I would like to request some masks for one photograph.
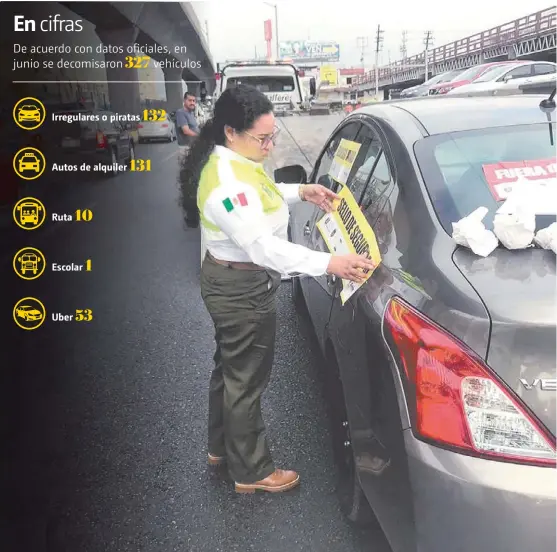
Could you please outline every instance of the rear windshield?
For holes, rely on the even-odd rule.
[[[241,77],[232,77],[227,80],[227,88],[230,88],[239,84],[245,84],[253,86],[262,92],[287,92],[294,91],[294,79],[290,76],[243,76]]]
[[[482,206],[490,210],[483,221],[487,229],[491,229],[495,212],[505,200],[519,176],[528,180],[543,179],[555,179],[557,166],[555,151],[555,123],[541,123],[444,134],[425,138],[417,142],[414,147],[419,166],[439,220],[448,233],[452,235],[452,224]],[[536,216],[538,228],[542,228],[555,221],[555,215],[542,215]]]

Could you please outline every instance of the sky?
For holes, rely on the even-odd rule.
[[[422,0],[418,2],[402,2],[390,1],[379,3],[368,0],[352,0],[340,3],[332,0],[278,0],[277,4],[279,41],[297,40],[336,41],[340,46],[340,66],[360,66],[361,50],[358,46],[358,37],[366,37],[368,44],[364,58],[366,68],[372,67],[375,59],[375,37],[378,24],[384,31],[379,63],[383,65],[401,58],[400,49],[403,31],[407,31],[407,49],[409,57],[424,50],[423,40],[426,31],[432,31],[433,47],[440,46],[544,9],[553,7],[550,0],[468,0],[454,4],[437,0]],[[231,59],[254,58],[256,50],[259,56],[265,56],[264,19],[273,20],[273,56],[275,52],[275,31],[274,8],[261,1],[227,0],[208,0],[191,2],[203,28],[207,22],[210,49],[215,63]]]

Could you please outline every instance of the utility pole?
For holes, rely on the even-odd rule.
[[[429,46],[433,39],[432,35],[432,31],[428,30],[425,34],[424,40],[425,48],[424,56],[425,66],[425,77],[424,82],[428,80],[429,76]]]
[[[407,55],[407,32],[405,29],[402,33],[402,39],[400,49],[401,54],[403,59],[406,59]]]
[[[383,37],[383,29],[382,31],[379,24],[377,30],[376,40],[375,61],[375,97],[378,101],[379,79],[379,53],[382,49]]]
[[[365,50],[368,46],[368,37],[357,37],[357,42],[358,46],[361,50],[361,57],[360,61],[363,69],[365,66],[364,59],[365,61]]]
[[[279,48],[278,27],[278,11],[277,4],[274,5],[275,19],[275,29],[276,49],[276,57],[277,61],[280,57],[279,52]]]

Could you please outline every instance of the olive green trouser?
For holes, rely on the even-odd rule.
[[[201,276],[201,295],[215,325],[216,351],[214,357],[215,365],[210,378],[209,393],[208,449],[211,454],[227,457],[228,470],[232,479],[240,483],[252,483],[270,475],[275,470],[268,444],[261,409],[261,396],[269,382],[274,356],[276,325],[276,309],[275,298],[281,279],[278,273],[265,270],[243,270],[220,265],[206,255],[202,263]]]

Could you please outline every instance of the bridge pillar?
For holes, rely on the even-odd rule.
[[[517,55],[514,47],[512,46],[514,45],[509,45],[507,49],[507,56],[508,60],[515,60],[517,59]]]
[[[106,68],[110,105],[113,112],[139,114],[141,109],[139,81],[137,68],[126,68],[126,56],[141,56],[141,53],[134,53],[132,48],[139,32],[132,26],[118,29],[105,29],[97,27],[95,31],[105,46],[119,47],[123,49],[123,53],[105,53],[105,61],[110,62],[122,63],[122,67]]]
[[[165,80],[166,101],[167,111],[175,111],[183,106],[182,68],[166,68],[163,69]]]
[[[199,97],[200,95],[201,86],[199,82],[195,82],[199,80],[189,69],[184,69],[182,73],[182,77],[186,83],[187,88],[188,92],[192,93]]]

